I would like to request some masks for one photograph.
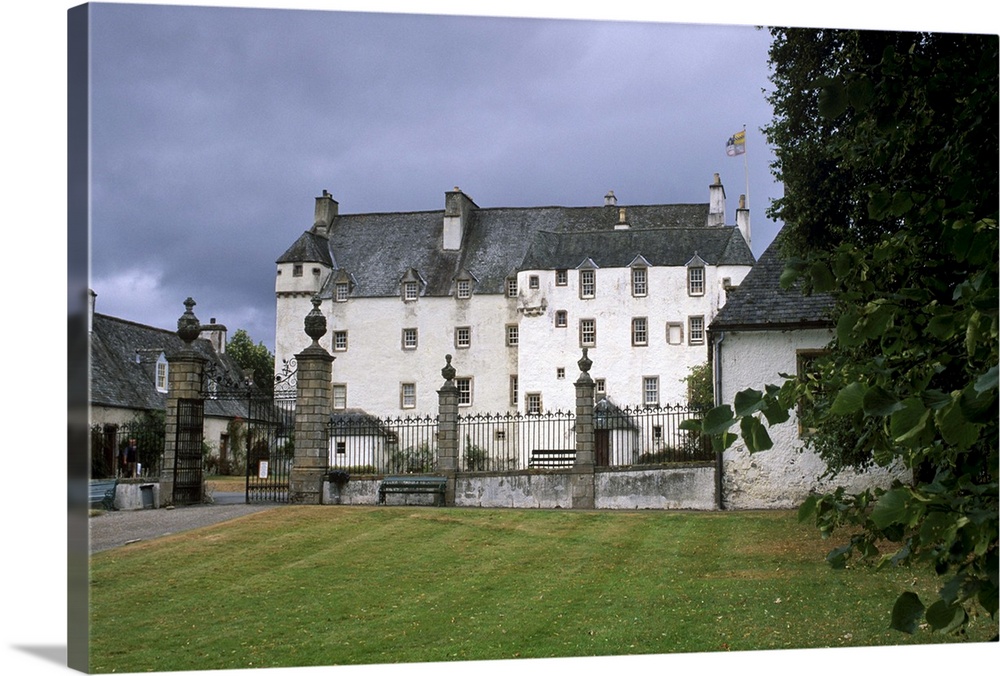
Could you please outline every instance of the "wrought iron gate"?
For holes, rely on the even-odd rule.
[[[204,402],[199,399],[179,399],[175,442],[176,452],[174,466],[173,503],[179,505],[200,503],[202,499],[202,453]]]
[[[230,434],[228,452],[231,457],[244,460],[246,478],[245,499],[247,503],[270,502],[287,502],[289,498],[289,480],[294,453],[295,399],[296,394],[295,359],[285,363],[281,372],[275,379],[273,394],[261,390],[251,382],[243,383],[233,382],[225,377],[206,373],[206,397],[210,399],[227,400],[240,403],[243,414],[236,434]]]

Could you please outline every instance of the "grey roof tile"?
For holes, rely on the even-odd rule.
[[[779,234],[736,289],[730,292],[727,301],[710,325],[710,330],[755,330],[824,327],[832,326],[830,315],[834,305],[834,298],[829,294],[803,295],[799,284],[784,290],[780,284],[780,277],[784,268],[784,260],[781,254]]]
[[[478,208],[471,211],[460,251],[444,251],[441,242],[444,211],[340,215],[335,219],[329,234],[330,260],[335,261],[334,267],[349,272],[357,284],[352,294],[362,297],[386,297],[400,294],[399,282],[408,269],[415,268],[426,282],[424,295],[449,296],[455,276],[466,269],[477,280],[475,293],[503,294],[507,277],[520,270],[571,268],[590,256],[599,266],[628,266],[637,255],[644,255],[653,265],[684,265],[695,252],[711,263],[753,265],[753,256],[736,227],[707,227],[708,203],[697,204],[629,206],[625,207],[629,229],[615,230],[620,206],[589,207]],[[301,253],[306,247],[301,238],[283,258],[293,250]]]

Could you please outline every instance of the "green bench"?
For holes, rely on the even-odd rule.
[[[380,484],[378,494],[378,504],[385,504],[386,495],[391,493],[396,494],[435,494],[435,505],[443,505],[445,500],[446,486],[446,477],[419,475],[408,475],[406,476],[393,476],[385,477]]]
[[[114,504],[118,482],[118,479],[96,480],[91,479],[89,487],[89,503],[91,507],[99,504],[106,510],[115,510]]]
[[[532,469],[566,469],[571,468],[575,465],[576,454],[576,450],[533,450],[531,453],[528,466]]]

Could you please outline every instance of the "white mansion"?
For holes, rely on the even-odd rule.
[[[737,286],[755,263],[749,245],[749,212],[741,202],[734,225],[725,224],[725,191],[716,173],[707,203],[621,206],[610,192],[599,207],[480,208],[458,188],[446,193],[443,211],[340,215],[338,203],[326,191],[316,199],[315,222],[277,259],[275,356],[277,368],[309,344],[302,323],[318,293],[330,328],[320,343],[336,357],[333,367],[333,408],[362,410],[375,415],[434,414],[446,355],[451,354],[462,406],[469,412],[496,413],[572,410],[581,349],[587,347],[598,394],[624,405],[682,404],[688,396],[684,379],[692,367],[708,361],[707,328],[725,300],[728,288]]]

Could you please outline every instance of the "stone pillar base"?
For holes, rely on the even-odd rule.
[[[595,509],[595,498],[594,471],[593,464],[589,467],[579,465],[574,467],[571,473],[571,505],[572,509]]]

